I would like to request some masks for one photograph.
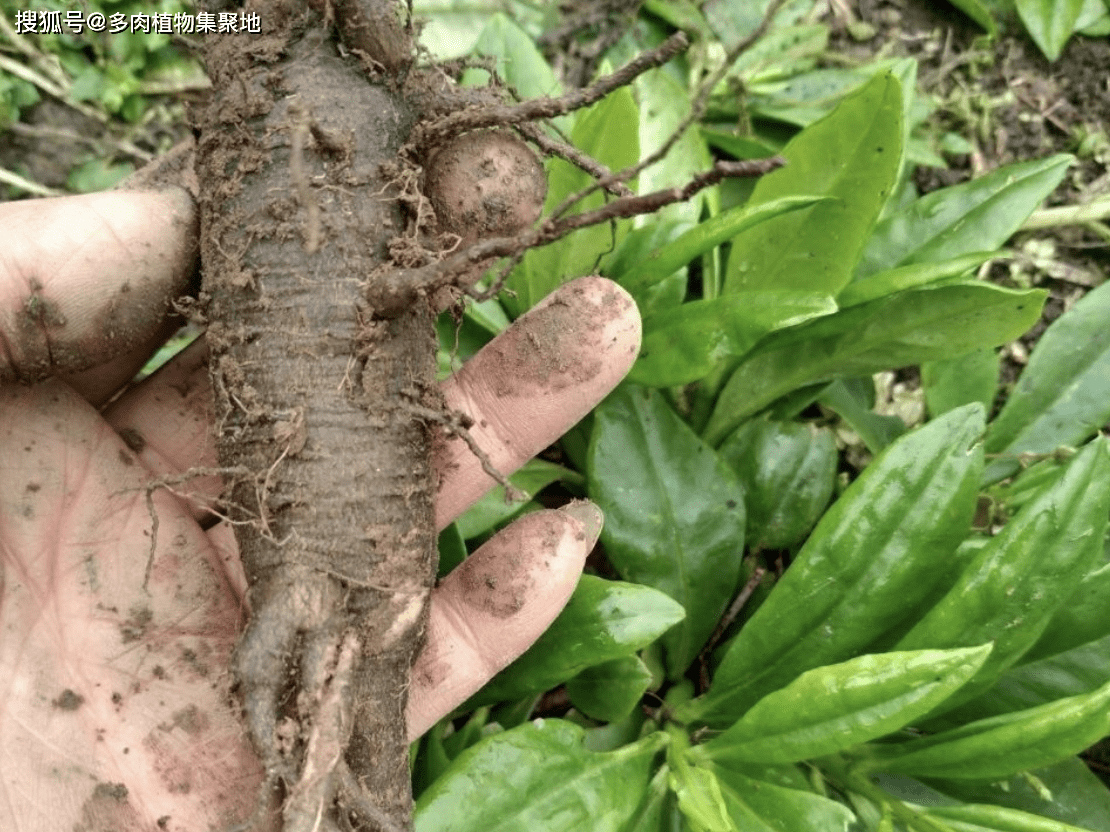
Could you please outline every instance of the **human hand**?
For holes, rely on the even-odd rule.
[[[245,582],[230,528],[213,516],[221,488],[210,426],[211,400],[203,341],[195,343],[149,380],[113,399],[167,334],[170,301],[187,292],[195,261],[196,214],[183,190],[158,193],[113,193],[0,205],[0,499],[0,681],[0,828],[24,832],[224,829],[253,812],[262,775],[240,722],[227,665],[246,615]],[[473,435],[499,471],[511,472],[581,418],[626,373],[639,347],[639,320],[630,298],[606,280],[586,278],[567,285],[504,334],[443,386],[448,405],[474,417]],[[602,522],[596,507],[582,502],[568,509],[529,514],[486,544],[438,587],[432,598],[427,647],[414,668],[408,714],[409,737],[417,737],[519,654],[547,627],[569,597]],[[444,527],[493,483],[461,440],[437,443],[437,522]],[[522,385],[521,361],[543,369],[541,387]],[[538,337],[555,352],[536,351]]]

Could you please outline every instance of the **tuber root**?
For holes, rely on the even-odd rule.
[[[544,169],[538,158],[527,144],[507,130],[482,130],[466,133],[453,139],[436,150],[425,167],[424,193],[430,200],[437,216],[440,231],[460,236],[459,248],[464,248],[483,238],[513,236],[529,228],[539,217],[543,206],[547,185]]]

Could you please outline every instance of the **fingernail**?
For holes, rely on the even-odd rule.
[[[587,538],[587,548],[591,550],[597,541],[604,523],[604,516],[600,509],[593,503],[587,500],[576,500],[558,509],[579,521],[582,525]]]

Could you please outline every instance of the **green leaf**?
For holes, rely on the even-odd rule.
[[[668,23],[673,27],[695,33],[700,37],[712,37],[712,33],[696,2],[692,0],[645,0],[644,9]]]
[[[850,283],[837,297],[837,302],[843,309],[902,291],[938,283],[962,276],[997,254],[997,252],[975,252],[939,262],[917,263],[881,271]]]
[[[967,254],[1000,248],[1062,179],[1074,157],[1062,154],[1043,159],[1013,164],[996,170],[976,180],[930,193],[881,221],[868,241],[856,272],[857,279],[900,266],[950,260]]]
[[[845,832],[854,827],[855,816],[847,807],[820,795],[746,776],[736,771],[713,766],[730,815],[739,828],[747,832]]]
[[[95,67],[90,65],[79,75],[73,81],[70,88],[70,96],[76,101],[93,101],[99,98],[105,85],[104,75]]]
[[[781,152],[788,164],[758,181],[749,204],[755,206],[783,197],[815,194],[834,198],[808,209],[784,215],[744,232],[733,240],[725,283],[725,292],[789,289],[836,295],[849,281],[864,242],[896,181],[902,158],[902,99],[899,81],[891,74],[878,75],[842,102],[831,114],[799,133]]]
[[[578,832],[622,832],[646,793],[651,761],[667,739],[665,734],[656,733],[614,752],[592,753],[582,746],[584,730],[562,719],[541,720],[492,736],[460,755],[445,773],[424,791],[413,810],[416,832]]]
[[[439,533],[438,542],[439,563],[438,572],[438,577],[443,578],[467,558],[467,550],[464,539],[459,532],[457,523],[452,523]]]
[[[651,684],[653,679],[651,671],[637,656],[629,655],[588,668],[566,683],[566,690],[571,703],[578,709],[593,719],[605,722],[617,722],[628,716]]]
[[[741,569],[745,520],[742,490],[734,475],[673,411],[660,394],[626,385],[620,388],[596,409],[588,466],[589,492],[606,516],[602,537],[610,562],[625,579],[660,589],[683,605],[687,618],[663,637],[668,675],[674,680],[680,677],[712,632],[735,590]]]
[[[878,75],[893,70],[894,61],[886,60],[856,68],[819,69],[795,75],[784,81],[756,83],[746,104],[751,117],[804,127],[808,127],[829,113],[847,96]]]
[[[510,322],[503,308],[495,297],[487,300],[478,302],[468,302],[464,311],[464,318],[473,322],[491,336],[495,336],[508,327]]]
[[[860,438],[872,454],[877,453],[906,432],[907,426],[899,416],[874,413],[875,385],[873,378],[865,376],[854,379],[840,379],[829,384],[818,398],[819,402],[839,415]]]
[[[495,68],[500,78],[515,89],[522,99],[546,96],[557,96],[561,94],[561,86],[554,72],[537,47],[535,40],[508,17],[500,12],[491,16],[471,51],[475,55],[495,58]],[[479,69],[469,69],[464,73],[462,81],[464,85],[487,84],[489,72]]]
[[[997,830],[997,832],[1090,832],[1081,828],[1018,810],[994,805],[970,805],[933,807],[925,813],[930,817],[938,819],[957,832],[980,832],[980,830]]]
[[[944,564],[966,534],[975,505],[983,454],[976,442],[983,429],[983,410],[975,405],[956,410],[906,435],[885,449],[826,513],[771,594],[728,647],[707,695],[679,710],[679,718],[721,726],[733,722],[762,697],[794,680],[804,671],[860,655],[874,642],[909,628],[946,583]]]
[[[719,449],[719,456],[737,472],[744,490],[747,518],[746,533],[749,549],[786,549],[801,542],[821,516],[833,493],[838,456],[835,438],[829,428],[819,428],[811,423],[777,422],[759,419],[748,422],[731,435]]]
[[[738,828],[729,815],[715,774],[709,769],[687,766],[681,766],[671,770],[670,776],[671,787],[677,796],[679,808],[695,832],[738,832]]]
[[[976,282],[907,291],[847,309],[788,330],[773,333],[743,361],[725,384],[703,435],[714,445],[738,424],[785,395],[800,388],[840,377],[870,375],[878,371],[961,355],[975,348],[996,346],[1017,337],[1037,321],[1045,295],[1042,290],[1017,291]]]
[[[634,83],[641,112],[639,140],[642,155],[646,157],[660,149],[672,133],[690,115],[690,95],[671,74],[665,71],[654,71],[641,74]],[[684,184],[694,176],[706,170],[713,163],[706,141],[697,130],[687,129],[659,162],[646,168],[639,176],[640,193],[647,193]],[[697,222],[701,215],[703,205],[710,192],[704,190],[693,198],[669,205],[651,215],[650,223],[658,219]],[[711,201],[711,210],[718,210]]]
[[[1110,682],[1092,693],[1060,700],[1034,708],[974,722],[955,729],[898,744],[871,747],[872,756],[860,761],[860,771],[880,770],[917,776],[967,779],[996,779],[1063,760],[1075,754],[1110,733]]]
[[[132,163],[123,163],[113,164],[104,159],[94,159],[81,164],[73,168],[68,175],[66,183],[68,190],[85,193],[110,189],[114,185],[135,171]]]
[[[1050,326],[1038,343],[1017,384],[990,429],[986,442],[987,452],[1014,455],[1024,453],[1049,453],[1061,446],[1077,446],[1110,419],[1110,330],[1106,323],[1110,316],[1110,283],[1106,283],[1089,293]],[[1015,472],[1019,466],[1015,459],[1000,459],[990,464],[985,475],[986,482],[994,482]]]
[[[823,25],[774,26],[740,55],[732,66],[730,74],[741,78],[746,88],[792,76],[813,68],[816,59],[824,53],[827,47],[829,28]]]
[[[988,8],[979,0],[948,0],[952,5],[959,9],[987,32],[992,37],[997,36],[998,28],[996,23]]]
[[[981,348],[967,354],[946,360],[926,362],[921,365],[921,379],[928,411],[934,417],[965,404],[977,402],[989,409],[993,403],[998,385],[1001,357],[995,349]]]
[[[421,738],[416,758],[413,764],[412,777],[413,796],[417,797],[446,770],[450,763],[450,759],[445,751],[443,743],[443,734],[446,727],[446,723],[440,723],[435,726]]]
[[[1037,661],[1110,636],[1110,617],[1106,613],[1110,608],[1110,563],[1084,577],[1075,591],[1055,613],[1044,632],[1033,647],[1022,657],[1021,663]]]
[[[1055,61],[1060,55],[1067,41],[1076,30],[1076,26],[1084,7],[1084,0],[1015,0],[1014,4],[1023,24],[1042,53],[1051,61]]]
[[[504,486],[497,486],[488,492],[456,521],[463,538],[469,539],[485,533],[503,523],[523,510],[528,500],[550,484],[557,481],[582,484],[582,477],[578,473],[557,464],[534,458],[509,477],[510,483],[524,493],[525,497],[520,501],[507,501]]]
[[[985,693],[948,713],[934,722],[941,728],[953,727],[976,720],[1031,708],[1064,698],[1093,692],[1110,679],[1110,636],[1034,662],[1011,668]]]
[[[891,733],[911,723],[944,700],[973,676],[990,653],[990,644],[975,648],[941,651],[931,650],[864,655],[842,663],[807,671],[785,687],[766,695],[726,732],[689,753],[694,760],[707,759],[727,765],[732,762],[774,764],[785,764],[828,755]]]
[[[567,605],[552,625],[529,650],[499,674],[471,699],[470,706],[520,698],[528,694],[547,690],[573,677],[586,668],[628,655],[646,646],[683,618],[682,608],[662,593],[645,586],[605,580],[584,574]]]
[[[944,706],[953,706],[986,690],[1036,642],[1061,604],[1065,602],[1099,558],[1110,512],[1110,457],[1105,439],[1092,442],[1069,465],[1063,477],[1026,506],[981,549],[944,596],[897,644],[897,649],[948,648],[994,642],[995,647],[980,673]]]
[[[622,220],[584,228],[547,246],[527,252],[521,265],[510,276],[507,285],[517,296],[505,293],[501,299],[506,308],[517,317],[567,280],[596,271],[595,263],[617,245],[629,228],[629,221]],[[621,88],[591,107],[577,113],[570,143],[613,171],[621,170],[636,163],[639,158],[638,128],[639,110],[628,88]],[[593,177],[576,166],[559,158],[553,158],[547,164],[548,188],[544,211],[549,212],[566,197],[593,183]],[[603,192],[596,192],[575,204],[575,212],[584,212],[601,206],[607,198]]]
[[[420,16],[422,24],[419,28],[420,45],[442,60],[470,56],[477,39],[488,26],[491,12],[503,9],[506,5],[500,2],[494,9],[488,4],[477,4],[464,0],[414,0],[414,12]],[[537,31],[540,20],[540,13],[521,2],[514,2],[509,6],[514,20],[519,24],[528,26],[531,31]]]
[[[621,241],[614,253],[602,262],[600,273],[623,284],[623,279],[633,267],[650,256],[652,252],[662,248],[679,237],[692,227],[690,223],[678,221],[661,221],[631,230]],[[634,297],[643,317],[679,306],[686,297],[688,270],[684,265],[636,292]]]
[[[743,356],[763,337],[770,332],[834,313],[837,308],[832,298],[807,292],[773,291],[755,291],[737,295],[728,295],[708,300],[695,301],[645,317],[643,324],[643,340],[639,357],[628,376],[630,382],[656,387],[680,386],[701,379],[730,359]]]
[[[750,136],[735,136],[735,131],[703,126],[701,130],[709,145],[724,152],[739,160],[764,158],[775,155],[777,148]]]
[[[1004,781],[944,780],[930,780],[931,785],[948,795],[970,803],[1001,805],[1022,810],[1098,832],[1110,832],[1110,790],[1083,762],[1076,758],[1031,772],[1043,788],[1047,788],[1053,797],[1047,801],[1042,792],[1035,788],[1028,777],[1018,776]]]
[[[618,281],[637,297],[646,287],[656,283],[715,247],[736,237],[746,231],[775,218],[810,207],[827,200],[823,197],[803,196],[788,196],[756,205],[741,205],[703,221],[666,245],[652,251],[635,265],[625,269]]]
[[[676,832],[683,829],[683,816],[678,808],[676,796],[669,786],[670,772],[668,765],[663,764],[655,774],[648,787],[647,795],[634,814],[632,819],[625,828],[624,832]]]

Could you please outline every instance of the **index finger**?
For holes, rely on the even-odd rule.
[[[146,347],[162,326],[175,298],[187,292],[197,257],[197,212],[187,191],[175,188],[157,192],[111,192],[0,204],[0,232],[5,242],[0,248],[0,381],[36,381],[55,374],[86,370]]]

